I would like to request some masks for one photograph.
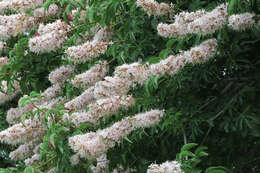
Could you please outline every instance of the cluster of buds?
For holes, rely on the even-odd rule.
[[[40,25],[39,28],[36,33],[36,37],[30,39],[29,42],[29,47],[31,51],[36,53],[43,52],[49,52],[58,50],[62,46],[63,42],[67,39],[67,32],[70,30],[71,26],[66,23],[61,21],[62,20],[58,20],[53,23],[45,25]]]
[[[120,121],[107,128],[102,130],[98,130],[97,132],[92,132],[82,135],[77,135],[69,138],[69,144],[75,152],[79,153],[80,157],[84,158],[93,159],[98,157],[106,153],[108,149],[112,148],[118,143],[126,136],[130,134],[133,131],[139,128],[144,128],[149,127],[159,122],[165,111],[155,110],[150,111],[145,113],[141,113],[136,115],[132,117],[127,117]]]
[[[57,84],[62,83],[71,76],[74,72],[74,67],[68,66],[70,65],[64,66],[64,65],[56,69],[49,74],[49,81],[54,84]]]
[[[70,116],[65,117],[71,122],[77,126],[78,126],[82,123],[87,122],[93,124],[97,124],[99,120],[103,118],[104,119],[106,115],[109,115],[114,114],[120,110],[121,109],[126,109],[134,104],[134,98],[131,95],[127,96],[113,96],[108,98],[100,99],[92,103],[88,106],[89,111],[88,112],[82,111],[84,112],[78,112],[74,113]]]
[[[2,0],[0,3],[0,13],[5,11],[6,10],[11,10],[25,12],[26,10],[35,8],[36,6],[40,6],[42,5],[44,1],[42,0]]]
[[[171,75],[175,74],[181,69],[188,63],[202,63],[206,61],[210,58],[213,57],[216,52],[217,44],[217,43],[216,39],[210,39],[203,42],[199,45],[194,47],[187,51],[182,52],[176,56],[172,56],[172,55],[156,64],[151,64],[149,67],[151,76],[152,75],[158,76],[160,75],[167,74]]]
[[[107,62],[105,61],[103,62],[101,62],[95,65],[85,72],[81,74],[75,76],[73,80],[72,79],[72,83],[75,87],[80,88],[87,88],[93,85],[97,82],[103,79],[106,74],[108,73],[109,67]]]
[[[7,93],[8,91],[7,81],[2,81],[1,86],[0,86],[2,91],[4,92],[1,92],[0,90],[0,105],[4,104],[6,102],[11,100],[20,93],[21,90],[20,87],[19,83],[16,81],[14,81],[13,85],[14,89],[12,93],[9,94]]]
[[[256,23],[256,20],[254,18],[256,15],[253,13],[241,13],[243,14],[238,14],[229,16],[228,22],[228,26],[234,30],[239,30],[237,31],[245,30],[245,29],[253,27]]]
[[[209,12],[205,12],[204,10],[199,10],[195,12],[187,13],[189,12],[183,12],[178,15],[175,16],[175,22],[172,24],[168,24],[160,23],[157,27],[158,33],[160,36],[167,37],[173,37],[184,36],[187,34],[197,34],[199,33],[204,35],[213,33],[227,23],[227,16],[228,18],[227,9],[227,4],[222,4]]]
[[[181,168],[181,164],[176,161],[170,161],[165,162],[161,164],[151,164],[148,168],[147,173],[184,173]]]
[[[151,15],[160,16],[165,15],[171,12],[171,9],[169,5],[165,3],[158,3],[157,1],[153,0],[137,0],[136,4],[137,4],[138,7],[142,7],[147,13],[150,17]]]

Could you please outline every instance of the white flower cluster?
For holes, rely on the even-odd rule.
[[[70,29],[71,27],[67,23],[60,21],[62,20],[58,20],[53,23],[45,25],[40,25],[38,30],[37,31],[37,32],[39,36],[34,37],[29,40],[29,47],[31,51],[36,53],[43,52],[49,52],[58,50],[62,46],[63,42],[67,39],[67,33]]]
[[[35,18],[27,15],[25,14],[12,14],[14,15],[4,16],[0,16],[0,40],[8,40],[11,36],[15,36],[17,33],[26,31],[32,28],[35,24]]]
[[[15,124],[20,122],[20,119],[23,113],[21,109],[19,108],[10,108],[7,113],[6,120],[9,124]]]
[[[82,123],[87,122],[93,124],[97,124],[99,120],[103,118],[104,119],[106,115],[114,114],[120,110],[118,109],[126,109],[134,104],[134,98],[130,95],[128,96],[113,96],[108,98],[100,99],[92,103],[88,106],[89,111],[88,112],[84,111],[74,113],[70,116],[65,117],[71,122],[77,126],[78,126]]]
[[[85,72],[81,74],[76,75],[72,81],[72,83],[75,87],[80,88],[87,88],[93,85],[97,82],[103,79],[106,74],[108,73],[109,67],[107,62],[105,61],[103,62],[101,62],[95,65]]]
[[[123,79],[116,76],[112,77],[109,76],[105,77],[103,81],[100,81],[95,84],[94,91],[94,95],[95,99],[106,98],[106,97],[115,96],[115,95],[117,96],[126,95],[131,87],[133,82],[127,79]]]
[[[45,128],[39,120],[33,119],[35,120],[28,119],[24,121],[25,127],[22,123],[16,124],[10,127],[5,130],[0,132],[0,141],[9,144],[13,145],[22,144],[29,142],[33,140],[38,140],[42,138],[42,137],[45,133]]]
[[[172,55],[165,59],[160,61],[160,62],[155,64],[151,64],[149,67],[151,75],[159,76],[160,75],[167,74],[171,75],[175,74],[181,69],[188,63],[202,63],[206,61],[210,58],[213,57],[216,52],[217,44],[217,43],[216,39],[210,39],[203,42],[199,45],[194,47],[187,51],[182,52],[176,56],[172,56]]]
[[[181,168],[181,164],[176,161],[167,161],[161,164],[151,164],[148,168],[147,173],[184,173]]]
[[[245,29],[253,27],[256,23],[255,18],[254,20],[255,14],[253,13],[241,13],[243,14],[238,14],[229,16],[228,22],[229,22],[228,26],[234,30],[239,30],[237,31],[245,30]]]
[[[55,97],[62,93],[62,86],[61,88],[60,84],[55,84],[53,85],[48,88],[41,94],[44,98],[44,100],[50,100]]]
[[[56,69],[49,74],[49,81],[54,84],[57,84],[62,83],[71,76],[74,72],[74,67],[68,65],[66,66],[64,65]]]
[[[29,9],[34,8],[37,6],[39,6],[43,4],[43,0],[2,0],[0,3],[0,13],[2,13],[6,10],[9,10],[20,11],[24,12]]]
[[[88,41],[80,45],[76,46],[69,47],[65,52],[68,55],[68,59],[73,62],[76,63],[83,63],[92,60],[97,57],[102,55],[105,54],[106,51],[108,47],[108,45],[113,44],[110,40],[110,42],[108,41],[111,37],[112,36],[111,29],[110,27],[104,27],[104,28],[99,30],[95,35],[93,40],[92,41]]]
[[[157,1],[153,0],[136,0],[138,1],[136,3],[138,7],[142,7],[144,10],[145,11],[146,11],[149,16],[153,15],[158,16],[166,15],[166,14],[170,13],[171,9],[169,5],[165,3],[158,3]]]
[[[80,95],[70,101],[65,104],[65,108],[70,109],[72,109],[79,110],[83,108],[93,101],[94,101],[94,87],[91,87],[86,90]]]
[[[85,42],[87,43],[81,44],[83,45],[69,47],[65,52],[68,56],[68,59],[73,62],[76,63],[83,63],[87,61],[89,61],[105,53],[109,44],[112,44],[109,42],[89,41]]]
[[[0,86],[3,92],[0,91],[0,105],[4,104],[6,102],[11,100],[20,93],[21,89],[20,91],[20,86],[18,82],[16,81],[14,81],[13,86],[14,88],[12,93],[8,94],[7,95],[8,90],[7,83],[6,81],[2,81],[1,86]]]
[[[6,64],[8,64],[9,60],[8,57],[0,57],[0,70],[2,66]]]
[[[25,165],[30,166],[31,166],[35,163],[39,161],[40,157],[40,154],[36,153],[38,154],[34,154],[32,157],[25,160],[24,161]]]
[[[138,83],[143,85],[148,78],[149,80],[150,74],[148,70],[149,69],[147,65],[143,65],[139,63],[135,62],[137,63],[128,64],[124,64],[115,68],[114,75],[115,76],[126,80],[130,80],[134,83]]]
[[[210,34],[214,33],[216,30],[220,29],[223,25],[227,23],[227,16],[228,18],[227,9],[227,4],[220,4],[222,5],[218,6],[213,10],[209,12],[205,12],[204,10],[200,10],[195,12],[187,13],[189,12],[183,12],[178,15],[175,16],[175,22],[172,24],[168,24],[160,23],[157,27],[158,33],[160,36],[167,37],[174,37],[183,36],[187,34],[197,34],[199,33],[203,35]]]
[[[82,135],[77,135],[69,138],[69,144],[75,152],[79,153],[80,157],[85,158],[91,159],[96,158],[107,152],[107,150],[113,147],[118,143],[126,136],[130,134],[133,131],[139,128],[144,128],[149,127],[159,122],[165,111],[156,110],[152,110],[145,113],[141,113],[136,115],[132,117],[127,117],[120,121],[115,123],[111,127],[101,130],[96,131],[98,132],[92,132]]]
[[[27,143],[19,146],[18,148],[10,153],[9,156],[11,159],[16,161],[18,160],[22,160],[26,158],[30,157],[33,151],[33,150],[38,143],[34,141],[31,141]]]
[[[44,9],[45,8],[38,8],[34,10],[33,15],[35,17],[41,18],[44,17],[51,16],[57,14],[57,13],[59,9],[59,7],[55,4],[51,4],[47,10],[46,12]]]

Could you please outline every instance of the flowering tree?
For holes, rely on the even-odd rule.
[[[82,0],[0,0],[0,49],[1,53],[0,64],[0,116],[1,120],[0,145],[3,151],[0,155],[0,172],[86,172],[103,173],[107,172],[190,173],[199,172],[214,173],[259,171],[259,128],[260,120],[258,116],[259,110],[259,63],[258,52],[260,36],[259,3],[253,0],[247,1],[232,0],[215,2],[195,0],[191,2],[187,0],[173,2],[169,1],[159,2],[152,0],[110,0],[90,1]]]

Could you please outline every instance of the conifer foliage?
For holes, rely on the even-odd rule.
[[[259,58],[260,36],[260,2],[253,0],[226,0],[214,1],[186,0],[180,1],[126,0],[0,0],[0,161],[0,173],[36,172],[59,173],[119,173],[123,172],[154,173],[201,173],[260,172],[260,120],[259,116],[260,110],[260,62]]]

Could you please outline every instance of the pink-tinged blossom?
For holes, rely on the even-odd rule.
[[[253,13],[243,13],[241,14],[237,14],[229,16],[228,21],[228,25],[231,29],[235,30],[240,31],[250,28],[252,28],[256,23],[255,18],[254,20],[255,14]]]
[[[19,146],[18,148],[10,153],[9,156],[12,160],[18,161],[19,160],[23,160],[31,156],[33,152],[34,147],[37,145],[37,142],[33,141],[31,141],[27,143]]]
[[[171,9],[169,5],[165,3],[158,3],[157,1],[153,0],[137,0],[136,4],[137,4],[138,7],[142,7],[150,17],[151,15],[160,16],[167,14],[171,12]]]
[[[109,76],[105,77],[103,81],[100,81],[95,84],[94,93],[94,97],[97,99],[104,98],[117,95],[120,96],[122,95],[126,95],[128,92],[133,83],[133,82],[127,79],[123,79],[116,76],[112,77]]]
[[[131,64],[124,64],[115,68],[114,75],[115,76],[120,77],[118,78],[123,78],[123,79],[132,81],[134,83],[144,84],[147,79],[149,79],[150,75],[150,73],[147,65],[143,65],[139,63],[133,63]]]
[[[112,44],[112,42],[108,42],[92,41],[88,41],[84,43],[84,44],[76,46],[69,47],[65,52],[68,56],[68,59],[73,62],[76,63],[84,63],[102,55],[105,54],[109,44]]]
[[[15,36],[20,32],[24,32],[30,30],[35,24],[35,18],[27,15],[25,14],[14,14],[12,15],[7,15],[9,16],[3,15],[5,16],[0,16],[0,40],[8,40],[11,36]]]
[[[59,20],[56,20],[58,21],[45,25],[40,25],[38,31],[37,29],[37,34],[38,32],[39,36],[34,37],[29,40],[29,47],[31,51],[36,53],[45,52],[49,52],[58,50],[62,46],[63,42],[67,39],[67,33],[70,29],[71,28],[70,25],[66,24],[66,23]]]
[[[0,132],[0,141],[8,144],[15,145],[32,141],[32,140],[41,139],[45,133],[46,129],[39,120],[35,120],[27,119],[26,121],[25,119],[24,126],[22,123],[16,124],[10,127],[5,130]]]
[[[26,166],[31,166],[35,163],[39,161],[40,157],[40,154],[34,154],[32,157],[25,160],[24,161],[24,162]]]
[[[58,95],[62,94],[62,89],[60,85],[58,84],[54,84],[56,85],[53,85],[48,88],[41,94],[44,98],[42,99],[47,100],[49,100],[53,98],[58,96]]]
[[[149,127],[159,122],[161,117],[163,116],[164,112],[159,110],[151,110],[151,111],[143,113],[138,114],[132,117],[127,117],[120,121],[107,128],[102,130],[98,130],[97,132],[92,132],[85,134],[81,135],[77,135],[69,138],[69,144],[75,152],[79,153],[80,157],[85,158],[91,159],[96,158],[106,153],[108,149],[112,148],[118,143],[126,136],[130,134],[133,131],[139,128],[144,128]]]
[[[22,116],[22,112],[20,108],[12,108],[7,111],[6,121],[10,124],[14,124],[20,122],[21,116]]]
[[[76,75],[72,81],[72,83],[75,87],[80,88],[87,88],[93,85],[97,82],[103,79],[106,74],[108,73],[109,67],[107,62],[105,61],[103,62],[101,62],[95,65],[85,72],[80,74]]]
[[[71,77],[74,72],[74,67],[68,65],[66,66],[64,65],[56,69],[49,74],[49,81],[54,84],[58,83],[62,83],[70,77]]]
[[[207,13],[201,17],[196,19],[188,25],[189,34],[190,33],[198,34],[199,33],[203,35],[211,34],[220,29],[227,23],[228,12],[227,11],[227,5],[229,4],[221,4],[221,5],[217,7],[213,10]]]
[[[181,164],[176,161],[167,161],[161,164],[151,164],[148,168],[147,173],[184,173],[181,168]]]
[[[194,47],[187,51],[184,51],[174,56],[172,55],[165,59],[160,61],[160,62],[155,64],[151,64],[149,67],[150,71],[150,74],[153,75],[157,76],[166,74],[173,75],[175,74],[181,69],[188,63],[194,63],[192,64],[198,63],[202,63],[208,60],[215,55],[217,48],[217,43],[216,39],[210,39],[203,42],[199,45]]]
[[[195,12],[182,12],[179,14],[175,15],[175,22],[171,24],[167,24],[161,23],[157,25],[158,34],[163,37],[173,37],[184,36],[189,32],[188,29],[188,24],[195,20],[196,19],[201,17],[206,14],[205,10],[199,10]]]
[[[97,100],[89,105],[88,107],[89,111],[88,112],[84,111],[74,113],[70,116],[65,117],[71,122],[77,126],[78,126],[82,123],[87,122],[93,124],[97,124],[100,119],[104,119],[106,116],[107,115],[115,114],[116,113],[121,109],[126,109],[134,104],[134,98],[131,96],[113,96],[111,97]]]
[[[44,10],[43,6],[42,8],[38,8],[34,10],[33,15],[35,17],[39,17],[37,18],[41,17],[39,18],[50,16],[57,14],[57,13],[59,9],[59,7],[55,4],[51,4],[47,10],[48,11],[44,11]]]
[[[175,16],[175,22],[171,24],[167,24],[161,23],[157,26],[158,33],[160,36],[167,37],[181,37],[186,35],[187,34],[200,34],[204,35],[213,33],[217,30],[221,29],[223,25],[227,23],[228,12],[227,14],[227,4],[221,4],[221,5],[216,7],[216,8],[209,12],[205,12],[204,10],[199,10],[195,12],[187,13],[189,12],[183,12],[178,15]]]
[[[65,104],[65,108],[69,109],[73,109],[78,110],[82,109],[87,106],[87,105],[93,101],[94,101],[94,87],[89,87],[91,88],[86,89],[83,93],[70,101]]]
[[[6,10],[11,10],[24,12],[29,9],[35,8],[37,6],[41,6],[43,4],[43,0],[2,0],[0,3],[0,13],[2,13]]]

